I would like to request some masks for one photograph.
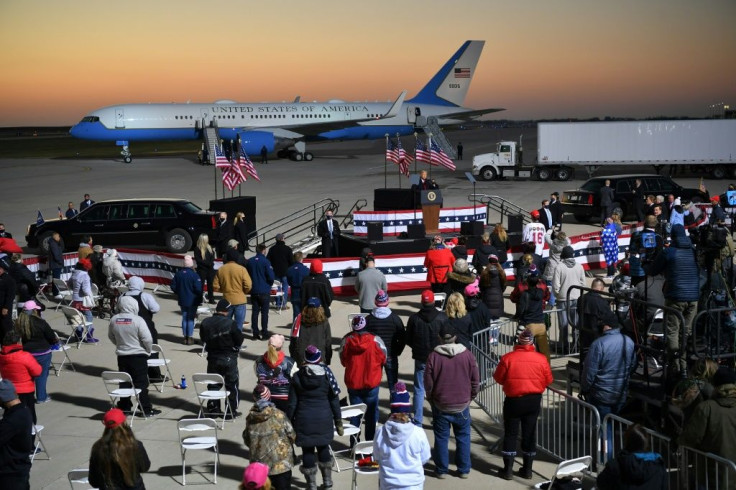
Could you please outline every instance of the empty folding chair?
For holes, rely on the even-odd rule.
[[[160,345],[156,344],[152,344],[152,353],[158,353],[158,358],[148,359],[147,362],[148,368],[153,367],[166,368],[161,370],[162,372],[162,378],[160,388],[153,383],[150,383],[157,387],[158,391],[162,393],[167,379],[171,381],[172,387],[176,386],[172,375],[169,368],[170,359],[165,358],[164,352]]]
[[[68,352],[71,348],[68,344],[68,338],[64,339],[60,338],[56,332],[54,332],[60,349],[52,350],[52,355],[51,368],[54,370],[57,377],[60,376],[64,364],[68,362],[72,369],[72,370],[76,372],[74,364],[69,356]],[[60,353],[64,356],[61,361],[56,367],[57,362],[54,361],[54,357],[55,353],[58,358],[60,354],[56,353]]]
[[[131,398],[132,406],[132,410],[130,424],[132,428],[134,418],[139,407],[143,410],[141,405],[139,395],[142,389],[134,388],[130,374],[119,371],[104,371],[101,376],[111,401],[112,407],[115,408],[117,402],[122,398]],[[131,387],[119,387],[123,383]]]
[[[62,306],[62,311],[64,314],[68,324],[71,329],[71,333],[66,342],[68,344],[74,339],[76,339],[78,350],[88,334],[90,327],[93,327],[93,323],[87,321],[83,313],[75,308],[68,306]]]
[[[332,456],[334,466],[337,472],[341,471],[338,460],[337,455],[344,453],[350,453],[351,438],[360,435],[363,418],[367,409],[367,405],[363,403],[341,407],[341,418],[343,421],[343,427],[344,431],[343,436],[339,436],[335,431],[333,439],[343,438],[347,449],[333,451],[331,444],[330,446],[330,452]],[[351,423],[352,419],[357,417],[358,419],[356,424]]]
[[[59,278],[53,278],[53,285],[57,288],[58,292],[56,300],[58,301],[55,311],[59,310],[59,307],[65,305],[70,306],[73,300],[73,290],[69,286],[66,281]],[[59,296],[62,298],[58,298]]]
[[[285,295],[282,289],[282,284],[279,280],[275,280],[271,286],[270,297],[272,304],[276,309],[279,315],[284,308],[285,301],[283,300]]]
[[[181,420],[177,423],[182,461],[182,484],[186,486],[186,450],[193,450],[213,449],[215,454],[214,463],[214,477],[212,483],[217,484],[217,471],[219,460],[218,437],[218,427],[216,421],[210,418],[199,418],[197,419],[185,419]]]
[[[373,464],[366,466],[360,466],[360,459],[367,456],[372,456],[373,452],[373,441],[367,441],[363,442],[360,442],[355,445],[353,449],[353,461],[352,490],[358,489],[357,480],[358,475],[371,475],[378,476],[378,468],[377,464]]]
[[[35,438],[35,442],[33,451],[31,455],[31,464],[35,459],[37,454],[41,452],[46,453],[46,460],[51,460],[50,455],[41,437],[41,433],[44,429],[44,425],[32,425],[31,433]]]
[[[436,309],[440,311],[444,311],[445,304],[447,296],[447,294],[445,293],[434,293],[434,301]]]
[[[222,427],[224,429],[225,420],[227,415],[231,409],[228,396],[230,392],[226,390],[223,376],[212,373],[196,373],[192,375],[192,382],[194,385],[200,407],[198,418],[200,418],[204,415],[216,414],[213,412],[209,412],[206,403],[212,401],[217,401],[224,402],[224,407]],[[213,385],[220,385],[216,389]]]
[[[580,475],[582,478],[582,474],[588,470],[592,462],[592,456],[585,456],[577,458],[563,461],[559,463],[551,480],[546,482],[540,482],[533,487],[539,489],[544,488],[554,488],[555,481],[560,479]],[[581,489],[583,488],[581,483],[579,487]]]
[[[90,489],[92,488],[89,483],[89,469],[73,469],[68,472],[67,476],[72,490],[80,489],[81,488],[86,489]]]

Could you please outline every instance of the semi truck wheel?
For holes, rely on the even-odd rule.
[[[727,172],[725,166],[721,165],[717,165],[712,168],[711,172],[711,176],[715,179],[725,179],[727,176]]]
[[[495,170],[491,167],[485,167],[481,170],[480,174],[481,178],[486,181],[491,181],[495,179],[496,178],[496,174]]]
[[[566,181],[570,179],[572,175],[572,173],[569,169],[565,168],[561,168],[557,170],[556,175],[556,179],[560,181]]]
[[[543,181],[547,181],[551,178],[552,174],[552,172],[547,168],[539,168],[537,171],[537,176],[539,180]]]

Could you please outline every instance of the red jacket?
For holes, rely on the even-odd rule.
[[[0,374],[2,378],[10,380],[19,394],[31,393],[35,392],[35,385],[33,378],[40,376],[42,372],[42,367],[30,353],[23,351],[21,344],[12,344],[14,345],[3,346],[0,355]]]
[[[509,299],[515,304],[519,302],[521,295],[524,291],[528,290],[528,285],[525,280],[517,284],[510,294]],[[537,288],[543,290],[543,308],[545,307],[549,300],[551,296],[550,292],[546,284],[542,279],[537,284]]]
[[[450,249],[445,248],[443,249],[431,249],[427,251],[424,263],[424,265],[427,269],[427,281],[431,283],[441,283],[443,284],[447,282],[447,274],[453,270],[455,258]]]
[[[348,389],[356,390],[371,389],[379,386],[382,378],[382,368],[386,361],[386,349],[381,338],[364,331],[352,332],[343,337],[340,348],[340,360],[345,369],[344,381]]]
[[[548,385],[552,383],[553,377],[550,366],[545,355],[538,353],[533,345],[516,345],[513,351],[505,354],[502,358],[493,375],[494,380],[503,386],[503,390],[506,396],[514,398],[526,395],[543,393]]]

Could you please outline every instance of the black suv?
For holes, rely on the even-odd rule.
[[[84,235],[91,235],[95,242],[107,246],[115,245],[132,246],[136,245],[163,246],[171,253],[185,253],[191,249],[194,241],[203,233],[208,234],[210,239],[214,239],[218,213],[205,211],[189,201],[181,199],[126,199],[96,202],[71,219],[62,219],[47,220],[42,225],[30,224],[25,238],[29,247],[38,247],[42,253],[46,253],[48,248],[47,240],[54,232],[58,232],[67,246],[76,249]]]
[[[636,217],[636,210],[634,206],[632,189],[634,189],[636,180],[641,179],[645,195],[663,195],[672,194],[685,200],[689,200],[695,203],[708,201],[708,195],[697,189],[683,188],[667,176],[655,175],[632,175],[620,175],[596,177],[588,180],[577,190],[565,191],[561,200],[563,212],[572,214],[577,221],[586,222],[600,217],[600,190],[605,184],[605,180],[610,180],[615,196],[615,207],[621,208],[624,214],[623,218]]]

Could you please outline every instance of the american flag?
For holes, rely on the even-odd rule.
[[[454,71],[454,77],[457,78],[470,78],[470,69],[468,68],[455,68]]]
[[[254,166],[252,162],[246,153],[242,144],[240,148],[239,161],[239,166],[244,168],[245,172],[256,180],[260,182],[260,179]],[[245,176],[243,178],[245,181]]]
[[[400,138],[397,137],[397,144],[398,162],[400,173],[401,173],[408,177],[409,175],[409,166],[413,161],[413,157],[403,149]]]
[[[416,159],[418,162],[422,162],[426,163],[431,164],[431,154],[427,149],[425,144],[417,137],[416,139],[415,148]]]
[[[215,147],[216,163],[216,167],[221,168],[223,172],[222,179],[225,186],[231,191],[241,183],[247,179],[242,172],[236,160],[229,162],[217,144]]]
[[[387,137],[386,142],[386,157],[385,155],[386,160],[398,164],[399,162],[399,155],[398,151],[396,147],[391,139]]]
[[[440,165],[450,170],[455,171],[456,167],[454,163],[450,157],[437,145],[435,141],[432,141],[430,150],[431,160],[430,164],[436,165]]]

